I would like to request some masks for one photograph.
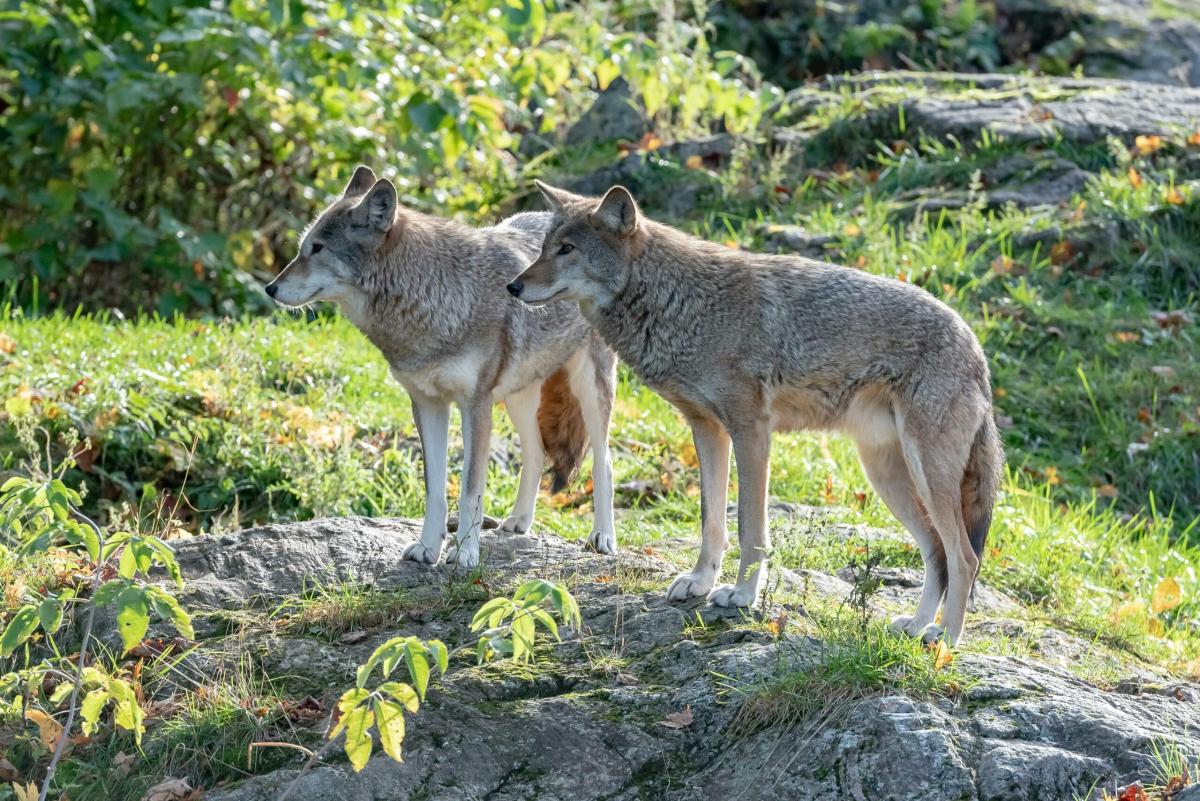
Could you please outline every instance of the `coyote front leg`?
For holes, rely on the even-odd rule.
[[[447,551],[447,561],[468,570],[473,569],[479,565],[480,537],[483,520],[483,494],[488,465],[492,422],[492,400],[488,392],[461,404],[461,410],[464,446],[464,462],[459,503],[459,523],[453,544]]]
[[[544,468],[545,454],[537,419],[542,383],[536,383],[506,398],[505,405],[519,439],[522,459],[517,497],[511,513],[502,523],[500,530],[518,534],[527,532],[531,527],[534,517],[541,476]]]
[[[740,562],[736,585],[718,586],[708,598],[713,605],[724,607],[750,607],[756,602],[765,576],[764,564],[770,544],[766,518],[766,509],[769,472],[770,428],[766,421],[755,421],[742,430],[733,433],[733,445],[738,471],[738,535],[740,551]]]
[[[448,433],[450,411],[449,404],[443,401],[410,393],[414,416],[422,446],[422,457],[426,490],[426,508],[420,540],[411,544],[404,550],[402,558],[428,564],[435,563],[440,556],[446,532],[448,509],[446,494]]]
[[[730,437],[718,421],[710,419],[697,419],[690,421],[700,469],[701,489],[702,542],[696,566],[692,571],[679,575],[667,590],[668,601],[683,601],[691,597],[708,595],[720,574],[723,555],[727,546],[726,511],[729,475]]]

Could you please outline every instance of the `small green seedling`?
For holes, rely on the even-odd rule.
[[[481,664],[499,655],[510,656],[515,660],[528,661],[532,659],[537,624],[541,623],[557,640],[561,640],[556,622],[545,606],[550,605],[564,624],[580,628],[581,616],[577,602],[564,586],[539,579],[533,579],[521,585],[511,598],[502,597],[493,599],[484,604],[476,614],[472,623],[472,631],[485,630],[481,633],[477,651],[478,659]]]

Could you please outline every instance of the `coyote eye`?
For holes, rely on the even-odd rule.
[[[314,243],[311,250],[311,255],[314,255],[321,251],[324,247],[323,243]]]
[[[567,255],[575,249],[574,245],[567,243],[563,243],[558,250],[557,255]]]

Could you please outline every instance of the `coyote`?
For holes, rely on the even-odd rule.
[[[925,565],[925,582],[915,614],[892,621],[897,630],[931,641],[958,641],[989,525],[1002,467],[1002,452],[992,414],[989,370],[979,342],[959,315],[916,286],[798,257],[757,255],[704,241],[643,217],[628,190],[614,186],[603,199],[587,198],[537,183],[555,216],[538,257],[507,289],[532,306],[571,299],[611,347],[650,386],[675,405],[690,423],[700,463],[702,542],[696,569],[678,576],[667,592],[670,601],[705,595],[717,606],[749,606],[758,599],[769,543],[766,516],[770,440],[773,430],[828,429],[844,431],[855,440],[868,478],[888,507],[917,540]],[[725,516],[731,441],[738,469],[738,530],[740,561],[736,584],[715,587],[727,542]]]
[[[531,525],[545,457],[551,459],[554,492],[564,487],[581,461],[589,438],[593,455],[594,529],[588,541],[597,552],[616,553],[611,466],[607,441],[615,384],[615,357],[571,302],[553,303],[537,311],[509,297],[502,288],[534,257],[552,216],[544,212],[517,214],[490,228],[477,229],[400,207],[394,186],[360,165],[339,199],[322,212],[301,236],[299,254],[265,289],[282,306],[299,307],[321,300],[333,301],[382,353],[410,397],[423,452],[426,510],[421,537],[404,551],[404,558],[427,563],[438,561],[446,534],[448,509],[446,496],[447,442],[451,401],[460,407],[465,451],[456,539],[446,558],[467,570],[478,565],[483,492],[489,458],[493,402],[503,400],[520,441],[522,464],[516,501],[501,529],[524,533]]]

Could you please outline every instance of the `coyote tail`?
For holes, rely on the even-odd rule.
[[[565,489],[581,465],[588,442],[586,429],[580,404],[571,391],[566,369],[560,369],[549,377],[542,385],[538,414],[538,423],[544,449],[549,460],[553,474],[551,492],[556,493]]]
[[[1003,465],[1003,451],[993,417],[989,411],[976,433],[970,451],[961,486],[961,493],[963,516],[970,544],[977,557],[982,560],[984,547],[992,519],[993,508],[999,487]]]

